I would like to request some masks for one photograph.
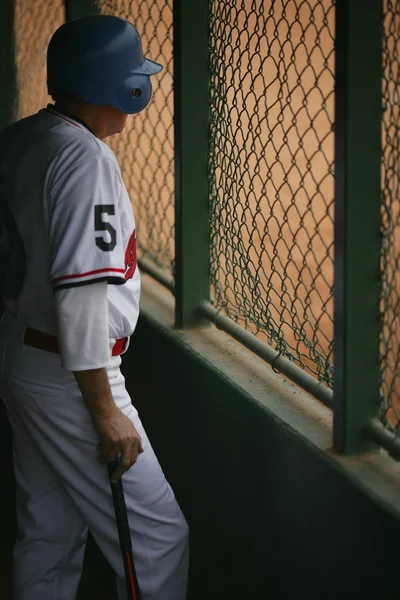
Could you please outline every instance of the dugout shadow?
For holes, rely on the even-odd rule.
[[[191,530],[191,555],[189,600],[287,599],[299,596],[313,600],[362,597],[392,600],[397,596],[397,540],[400,533],[400,523],[394,515],[385,510],[337,468],[329,457],[272,415],[200,357],[189,351],[172,331],[168,332],[143,311],[123,364],[127,385],[164,470],[175,491]]]

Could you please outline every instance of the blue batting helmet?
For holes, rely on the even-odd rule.
[[[90,103],[111,105],[128,115],[142,111],[149,103],[152,93],[150,76],[161,71],[162,66],[144,57],[139,33],[131,23],[121,18],[107,15],[94,15],[71,20],[59,27],[51,38],[47,52],[47,83],[49,95],[60,90]]]

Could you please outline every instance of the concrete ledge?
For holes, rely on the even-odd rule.
[[[174,328],[174,297],[150,277],[145,275],[143,281],[141,307],[141,318],[160,330],[172,343],[181,346],[197,360],[202,362],[209,370],[225,380],[227,384],[241,390],[250,403],[256,403],[266,411],[271,419],[318,450],[327,463],[397,518],[400,518],[400,464],[392,459],[385,451],[381,450],[358,456],[339,456],[332,448],[332,412],[323,405],[276,372],[268,365],[223,332],[212,326],[183,331]]]

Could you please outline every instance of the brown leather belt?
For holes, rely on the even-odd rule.
[[[39,349],[55,353],[59,353],[59,348],[56,336],[50,334],[44,333],[29,327],[25,329],[23,344]],[[115,341],[112,351],[112,356],[118,356],[123,352],[126,347],[128,337],[120,338]]]

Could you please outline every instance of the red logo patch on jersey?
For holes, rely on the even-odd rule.
[[[137,264],[136,241],[136,230],[134,230],[129,240],[126,251],[125,256],[125,280],[132,278],[136,269]]]

